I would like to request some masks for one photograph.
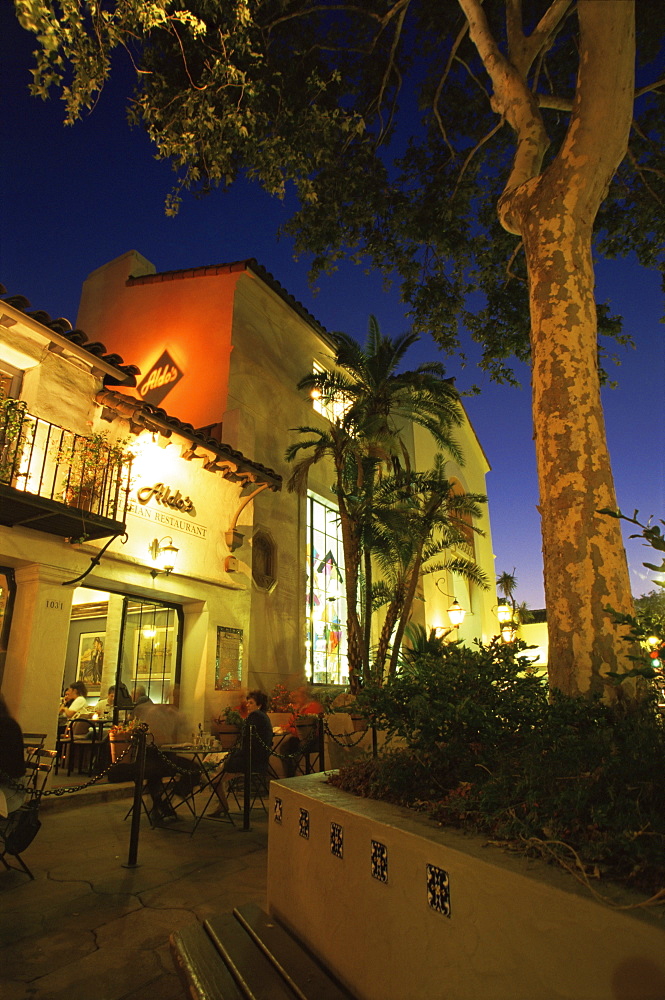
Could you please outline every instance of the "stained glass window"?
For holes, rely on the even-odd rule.
[[[332,684],[344,684],[348,682],[346,634],[346,608],[343,551],[338,513],[335,507],[313,494],[309,494],[307,504],[307,672],[311,683]]]

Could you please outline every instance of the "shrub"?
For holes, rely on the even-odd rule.
[[[424,653],[404,673],[379,690],[364,689],[358,699],[366,715],[405,740],[408,748],[346,766],[331,781],[339,787],[359,794],[421,809],[439,822],[479,831],[526,851],[558,856],[564,863],[575,866],[575,853],[587,873],[613,878],[654,893],[665,887],[665,773],[662,766],[665,747],[665,727],[654,697],[649,695],[639,702],[618,701],[612,705],[555,694],[550,704],[541,681],[523,674],[524,660],[520,650],[494,643],[486,648],[447,647],[439,658]]]

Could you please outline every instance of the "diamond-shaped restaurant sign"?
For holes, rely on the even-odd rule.
[[[184,374],[175,363],[167,351],[164,351],[160,357],[153,365],[138,387],[139,394],[144,401],[157,406],[175,386],[180,380]]]

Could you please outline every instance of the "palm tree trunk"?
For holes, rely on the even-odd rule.
[[[422,556],[423,546],[421,543],[410,570],[409,580],[399,619],[393,640],[391,656],[389,667],[389,676],[392,677],[396,673],[398,661],[405,630],[409,620],[422,564]]]

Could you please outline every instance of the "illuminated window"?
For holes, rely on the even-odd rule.
[[[19,398],[21,387],[23,374],[21,370],[8,363],[0,359],[0,398],[4,397]]]
[[[341,393],[329,396],[325,395],[317,395],[318,390],[312,390],[312,401],[314,410],[333,423],[341,420],[351,404],[350,398]],[[314,361],[313,366],[314,375],[324,374],[326,369]]]
[[[346,637],[346,606],[343,550],[337,509],[310,493],[307,499],[307,658],[306,672],[311,683],[348,684],[348,671]]]

